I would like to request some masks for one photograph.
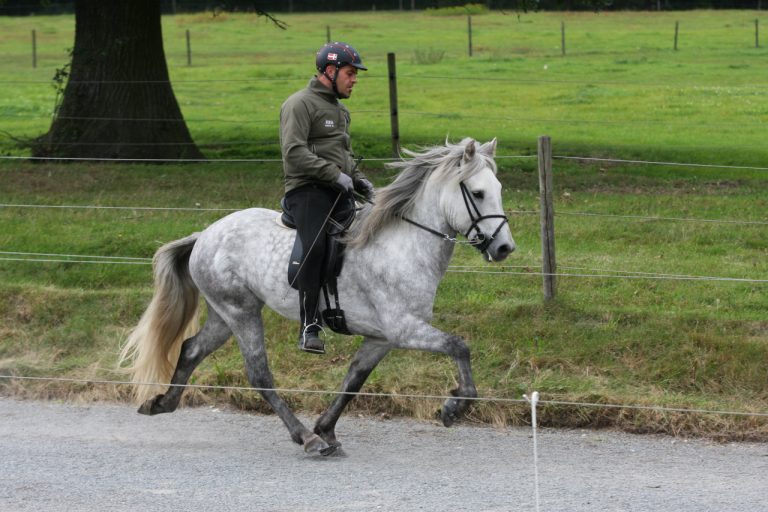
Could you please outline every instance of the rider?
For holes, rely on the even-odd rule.
[[[373,186],[354,165],[349,133],[350,115],[348,109],[338,100],[349,98],[356,83],[358,70],[367,70],[356,50],[346,43],[334,42],[323,46],[316,54],[317,73],[305,88],[291,95],[282,106],[280,114],[280,135],[285,187],[284,205],[293,217],[304,251],[304,261],[297,276],[301,321],[299,339],[299,349],[313,353],[324,353],[324,344],[320,337],[319,298],[322,268],[326,250],[326,233],[321,233],[341,202],[340,198],[354,190],[367,197],[372,196]]]

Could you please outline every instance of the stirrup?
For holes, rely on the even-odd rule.
[[[322,339],[318,335],[318,331],[309,331],[307,326],[299,336],[298,345],[299,349],[305,352],[317,354],[325,354],[324,343]]]

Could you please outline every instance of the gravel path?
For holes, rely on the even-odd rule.
[[[532,430],[518,428],[498,429],[460,424],[450,430],[432,423],[342,416],[338,430],[346,454],[327,458],[308,456],[291,441],[278,418],[207,408],[186,409],[155,417],[138,416],[133,407],[113,404],[79,405],[0,398],[0,508],[3,512],[40,511],[255,511],[535,511]],[[636,436],[606,431],[539,431],[540,511],[768,512],[768,444],[720,444],[652,436]]]

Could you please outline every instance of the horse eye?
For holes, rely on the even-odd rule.
[[[482,191],[474,191],[473,193],[472,191],[472,195],[475,199],[482,200],[484,197],[484,192]]]

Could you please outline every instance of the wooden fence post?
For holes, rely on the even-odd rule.
[[[543,288],[545,301],[551,301],[556,295],[556,268],[554,222],[553,187],[552,158],[551,137],[542,135],[538,140],[538,162],[540,197],[540,211],[542,259]]]
[[[565,26],[564,22],[565,21],[561,22],[561,50],[562,56],[566,56],[566,45]]]
[[[761,47],[759,45],[759,19],[755,19],[755,47],[757,48]]]
[[[675,25],[674,44],[674,50],[677,51],[678,49],[678,41],[679,25],[679,21],[676,21]]]
[[[190,66],[192,65],[191,48],[191,40],[190,31],[188,28],[186,31],[186,36],[187,58],[187,65]]]
[[[31,33],[32,37],[32,62],[33,68],[36,68],[37,64],[37,58],[36,51],[37,47],[36,42],[36,30],[33,29]]]
[[[469,14],[467,18],[468,22],[468,51],[469,57],[473,57],[472,38],[472,18]]]
[[[400,153],[399,134],[398,106],[397,95],[396,62],[395,53],[387,53],[388,63],[389,88],[390,96],[391,135],[392,141],[392,154],[393,158],[398,158]]]

